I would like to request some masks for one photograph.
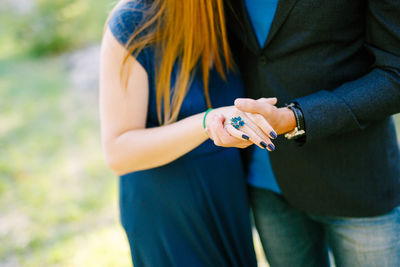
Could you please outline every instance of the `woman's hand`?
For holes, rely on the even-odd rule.
[[[264,117],[258,114],[245,113],[232,106],[224,107],[212,110],[206,117],[206,130],[209,136],[217,146],[245,148],[254,143],[262,149],[267,149],[272,152],[275,148],[271,140],[277,138],[275,131]],[[231,119],[240,117],[244,121],[244,125],[236,128],[231,124]],[[263,133],[270,133],[267,135]]]

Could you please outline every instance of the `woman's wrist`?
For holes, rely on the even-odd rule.
[[[203,130],[207,130],[209,127],[210,122],[213,120],[216,115],[216,114],[220,114],[220,111],[223,110],[224,107],[220,107],[218,108],[213,108],[210,110],[209,110],[207,114],[204,118],[204,123],[205,129]]]
[[[207,116],[213,109],[214,108],[210,108],[206,111],[205,112],[203,118],[203,128],[205,131],[207,127],[206,126],[206,120]]]

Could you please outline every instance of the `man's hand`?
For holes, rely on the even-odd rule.
[[[272,127],[278,134],[283,134],[292,131],[296,126],[296,119],[293,112],[288,108],[284,107],[278,108],[274,105],[278,102],[276,98],[261,98],[257,100],[252,99],[248,98],[239,98],[235,100],[235,106],[240,110],[244,112],[261,114],[268,121]]]

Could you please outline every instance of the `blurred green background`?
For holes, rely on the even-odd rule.
[[[108,13],[117,2],[108,0],[1,0],[0,5],[0,233],[0,266],[130,266],[130,257],[127,242],[118,220],[117,179],[105,166],[100,144],[97,99],[97,86],[100,43],[104,22]],[[261,266],[267,265],[259,252]],[[256,248],[260,253],[260,246],[256,240]],[[396,117],[397,125],[400,126],[400,119]]]
[[[99,52],[99,47],[105,19],[117,1],[107,0],[0,0],[0,7],[0,266],[130,266],[130,256],[126,238],[119,224],[117,200],[117,177],[108,170],[104,163],[100,141],[97,99]]]

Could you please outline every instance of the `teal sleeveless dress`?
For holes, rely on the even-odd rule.
[[[134,267],[149,266],[180,266],[184,267],[207,266],[257,266],[253,245],[245,178],[239,151],[233,148],[223,148],[215,146],[211,140],[208,140],[195,149],[169,164],[151,169],[129,173],[121,176],[119,180],[120,208],[121,222],[126,232],[129,241]],[[130,36],[139,22],[143,19],[142,10],[146,8],[144,2],[134,1],[126,3],[116,11],[111,18],[108,25],[115,38],[122,44],[126,44]],[[211,70],[209,84],[210,96],[213,107],[232,105],[235,98],[242,96],[244,91],[240,76],[236,73],[228,73],[226,81],[220,78],[216,70]],[[136,58],[146,71],[149,79],[149,102],[147,122],[147,128],[160,126],[157,119],[154,76],[154,47],[147,47]],[[207,110],[206,106],[201,73],[196,73],[180,111],[178,120]],[[176,75],[176,67],[172,76]]]

